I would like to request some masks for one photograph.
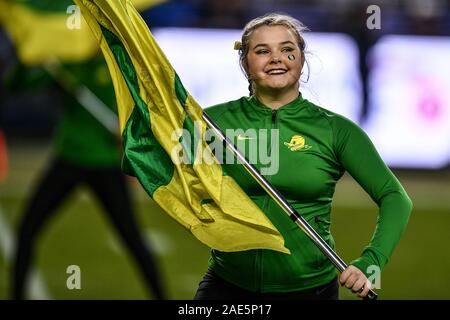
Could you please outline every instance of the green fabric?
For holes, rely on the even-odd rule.
[[[83,107],[77,101],[72,95],[66,93],[64,96],[64,103],[65,111],[56,131],[55,142],[56,155],[66,161],[76,165],[91,167],[120,167],[121,152],[119,139],[114,136]],[[79,85],[84,85],[94,93],[107,107],[116,112],[116,105],[114,91],[107,67],[103,58],[99,57],[84,64],[68,65],[64,67],[77,80]]]
[[[55,156],[75,165],[90,167],[120,167],[121,152],[119,139],[113,135],[80,104],[72,94],[61,89],[64,111],[54,134]],[[105,61],[103,57],[99,56],[83,64],[67,64],[63,65],[64,70],[72,76],[74,86],[84,85],[92,91],[107,107],[116,112],[116,104],[114,90]],[[39,67],[26,67],[18,62],[8,73],[5,84],[9,93],[18,94],[24,91],[39,90],[44,87],[57,84],[53,78],[43,69]]]
[[[168,184],[173,176],[175,168],[170,158],[155,138],[149,126],[144,123],[141,119],[142,116],[140,108],[134,108],[133,112],[127,123],[123,136],[123,140],[125,148],[125,154],[123,159],[122,168],[124,172],[130,175],[136,176],[148,194],[152,197],[154,192],[160,187]]]
[[[391,255],[405,228],[412,208],[411,202],[398,180],[382,161],[368,137],[359,127],[346,118],[319,107],[304,99],[300,95],[296,100],[282,107],[274,115],[271,109],[263,105],[255,98],[243,98],[209,108],[205,110],[219,126],[222,130],[242,128],[244,131],[250,128],[263,129],[279,129],[279,169],[277,174],[265,176],[283,195],[290,204],[302,215],[333,249],[334,241],[330,231],[330,217],[335,186],[337,182],[347,170],[379,206],[379,219],[372,239],[360,258],[352,263],[367,274],[367,265],[377,265],[382,269]],[[243,252],[225,253],[213,249],[209,264],[214,271],[226,280],[249,290],[264,292],[285,292],[305,289],[322,285],[333,279],[337,273],[335,267],[250,176],[240,164],[227,164],[223,166],[229,175],[234,178],[257,205],[261,208],[284,237],[287,248],[291,250],[291,256],[268,250],[252,250]],[[297,135],[305,138],[305,146],[293,152],[285,143],[290,143],[292,137]],[[263,137],[258,137],[259,142],[271,149],[273,142]],[[248,148],[242,151],[249,157]],[[257,168],[265,167],[257,162]]]
[[[199,135],[198,130],[196,130],[193,122],[190,117],[185,117],[183,124],[183,128],[184,132],[188,132],[190,137],[190,141],[185,141],[184,136],[180,138],[180,143],[182,144],[185,156],[189,158],[188,163],[194,163],[195,159],[195,151],[198,145],[199,141],[198,137]],[[175,73],[175,92],[178,99],[181,105],[185,108],[186,101],[188,96],[188,94],[183,85],[178,75]]]
[[[120,40],[110,31],[102,27],[103,34],[112,52],[126,82],[135,104],[132,114],[128,120],[122,135],[124,148],[124,155],[122,163],[122,168],[125,173],[138,177],[139,181],[150,196],[161,186],[167,185],[171,180],[173,176],[175,168],[169,156],[158,142],[151,130],[151,118],[147,107],[145,103],[139,95],[139,86],[136,71],[129,56]]]
[[[180,102],[180,103],[184,108],[188,95],[178,75],[176,73],[175,76],[175,92],[177,97]]]

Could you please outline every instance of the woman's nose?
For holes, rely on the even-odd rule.
[[[273,57],[271,62],[274,63],[279,63],[282,61],[277,57]]]

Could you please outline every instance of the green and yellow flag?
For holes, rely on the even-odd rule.
[[[82,18],[78,8],[72,0],[0,0],[0,22],[5,28],[13,42],[20,60],[26,64],[39,64],[55,58],[66,63],[79,63],[92,57],[98,52],[99,44]],[[167,0],[132,0],[133,3],[139,11],[164,2]]]
[[[265,248],[290,253],[284,246],[284,240],[270,221],[250,199],[232,178],[223,174],[222,168],[202,138],[205,134],[206,126],[202,118],[202,109],[186,91],[176,73],[152,36],[147,26],[129,0],[75,0],[95,36],[99,40],[110,70],[115,87],[121,132],[124,146],[124,170],[136,176],[149,195],[174,219],[186,228],[199,240],[211,248],[226,252]],[[198,144],[194,148],[183,142],[173,138],[173,133],[183,128]],[[191,161],[187,163],[178,158],[178,153],[173,153],[181,144]],[[214,164],[208,164],[212,158]]]

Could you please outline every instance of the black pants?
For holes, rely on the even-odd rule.
[[[76,186],[82,183],[87,184],[100,201],[110,220],[118,232],[121,238],[136,260],[148,287],[156,299],[164,299],[165,297],[158,272],[155,259],[151,251],[146,247],[137,225],[132,208],[128,187],[124,176],[119,168],[103,169],[90,169],[74,166],[59,160],[55,160],[43,176],[30,200],[22,218],[19,230],[13,268],[12,289],[12,298],[17,299],[24,299],[24,290],[32,259],[33,248],[37,237],[40,231],[66,197],[73,191]]]
[[[197,300],[338,300],[339,287],[337,278],[333,279],[330,283],[315,288],[291,292],[275,293],[266,293],[254,292],[246,290],[226,281],[210,270],[208,270],[200,284],[194,299]]]

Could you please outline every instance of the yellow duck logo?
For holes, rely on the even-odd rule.
[[[284,146],[285,145],[292,151],[296,151],[307,150],[311,148],[312,147],[306,144],[305,143],[305,138],[301,136],[297,135],[294,135],[289,143],[288,142],[284,142]]]

